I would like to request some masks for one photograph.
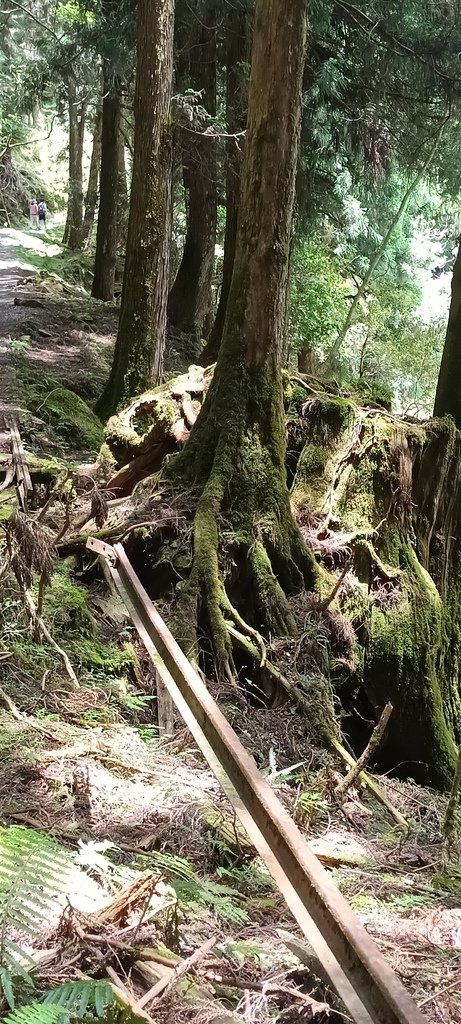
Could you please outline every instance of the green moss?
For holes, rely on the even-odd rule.
[[[41,416],[51,424],[55,432],[66,442],[86,452],[97,453],[105,439],[102,425],[100,421],[86,404],[76,393],[65,388],[56,388],[51,391],[40,407]]]
[[[356,467],[352,466],[348,468],[347,480],[337,507],[337,514],[348,531],[368,531],[377,523],[377,516],[374,492],[374,479],[376,468],[369,459],[359,463]]]
[[[98,676],[102,675],[108,677],[119,675],[129,669],[138,669],[138,661],[134,650],[130,644],[125,644],[121,649],[107,644],[96,638],[84,638],[79,640],[75,650],[75,658],[79,661],[82,668]]]
[[[68,470],[69,464],[54,457],[40,457],[32,453],[28,452],[27,457],[28,466],[31,474],[39,478],[42,477],[48,479],[50,478],[55,479],[62,473]]]
[[[80,638],[92,636],[95,630],[94,621],[87,604],[87,591],[73,579],[74,562],[70,559],[59,563],[48,587],[45,592],[44,607],[44,618],[52,625],[57,637],[61,636],[65,638],[70,634],[78,632]]]
[[[361,378],[348,382],[348,386],[354,395],[361,404],[381,408],[390,411],[392,407],[393,393],[392,388],[387,385],[383,382]]]
[[[399,565],[403,572],[401,586],[403,595],[393,606],[382,609],[375,606],[371,608],[370,631],[365,678],[366,688],[380,707],[388,700],[394,705],[393,738],[391,744],[401,758],[403,749],[408,760],[408,773],[444,787],[450,784],[456,759],[455,747],[444,713],[444,702],[438,674],[438,658],[442,645],[443,606],[436,587],[426,570],[420,565],[414,552],[407,542],[400,541]]]
[[[284,402],[288,418],[301,416],[303,407],[309,397],[306,389],[289,381],[288,383],[284,384]]]
[[[193,536],[193,564],[190,579],[180,594],[188,613],[194,604],[203,612],[211,633],[214,651],[220,664],[228,663],[230,647],[225,618],[231,614],[225,588],[226,561],[221,566],[220,558],[226,533],[235,550],[244,558],[256,543],[265,551],[264,561],[258,546],[253,565],[250,558],[250,587],[260,605],[267,602],[266,614],[259,617],[271,628],[287,621],[286,592],[301,588],[304,580],[315,578],[315,561],[304,545],[290,508],[285,469],[285,425],[281,374],[267,371],[264,366],[246,367],[239,351],[243,336],[237,327],[234,346],[225,345],[221,355],[219,373],[215,373],[202,410],[183,452],[170,461],[165,471],[178,483],[192,485],[199,493]],[[178,609],[174,618],[181,620]]]
[[[292,492],[293,505],[298,515],[303,518],[303,514],[320,513],[324,506],[326,485],[328,475],[327,464],[331,462],[329,450],[325,444],[311,442],[307,442],[304,446],[298,461],[295,480]]]
[[[342,453],[351,443],[351,429],[355,421],[356,412],[353,406],[348,400],[340,398],[314,399],[307,420],[307,437],[299,458],[292,490],[292,502],[299,519],[309,518],[312,514],[316,515],[327,514],[328,508],[327,496],[329,489],[342,481],[335,475]]]
[[[5,522],[9,520],[15,511],[17,506],[17,496],[15,486],[8,488],[0,493],[0,522]]]
[[[266,549],[260,542],[255,542],[251,547],[249,557],[255,591],[256,602],[260,621],[268,636],[295,635],[296,626],[284,593],[274,574]]]
[[[147,443],[152,441],[158,433],[159,438],[169,433],[178,414],[177,403],[172,399],[154,392],[149,392],[137,399],[137,414],[128,420],[126,413],[115,414],[108,421],[105,429],[106,447],[115,452],[117,457],[121,451],[125,453],[125,458],[136,455],[137,451]]]

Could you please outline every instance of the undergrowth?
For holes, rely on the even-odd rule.
[[[121,628],[116,631],[92,614],[88,601],[88,592],[75,576],[75,564],[72,559],[59,562],[45,592],[43,611],[44,618],[55,640],[64,646],[76,671],[81,687],[96,688],[126,718],[136,719],[149,705],[149,700],[137,702],[135,693],[130,694],[130,686],[135,683],[139,666],[130,630]],[[55,689],[67,688],[67,682],[59,659],[54,649],[42,638],[38,638],[32,633],[17,589],[11,581],[9,589],[5,589],[0,606],[0,644],[11,656],[4,661],[0,661],[0,682],[21,710],[37,712],[37,699],[49,710],[53,712],[52,694]],[[32,589],[33,597],[37,599],[38,585],[37,580]],[[130,695],[135,702],[130,709]]]

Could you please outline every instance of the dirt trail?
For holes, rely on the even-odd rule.
[[[9,435],[4,429],[3,423],[4,413],[17,410],[17,403],[14,391],[14,375],[11,362],[10,342],[12,337],[19,336],[23,314],[21,308],[14,305],[15,290],[19,280],[29,275],[33,268],[17,259],[17,245],[28,238],[27,234],[11,229],[0,229],[0,450],[9,450]]]

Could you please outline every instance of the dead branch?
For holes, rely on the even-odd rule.
[[[346,562],[340,575],[328,597],[319,603],[318,608],[320,612],[326,611],[331,603],[333,602],[349,570],[352,560],[350,557]]]
[[[116,997],[134,1012],[136,1001],[134,995],[127,987],[111,966],[107,966],[106,971],[108,976],[113,990]],[[146,1021],[150,1024],[155,1024],[152,1017],[143,1010],[137,1009],[136,1016]]]
[[[124,922],[135,909],[149,901],[153,894],[160,877],[155,877],[151,871],[147,870],[117,893],[103,908],[90,916],[89,920],[95,925],[119,925]]]
[[[368,763],[380,744],[386,729],[389,720],[393,710],[393,704],[387,703],[385,707],[365,749],[354,765],[346,776],[341,784],[336,788],[335,795],[341,802],[348,790],[359,777],[362,770]]]
[[[372,777],[362,770],[359,777],[361,783],[367,787],[373,794],[386,808],[392,816],[398,825],[402,828],[405,833],[409,833],[409,825],[406,819],[396,807],[392,803],[379,785]],[[355,766],[356,762],[352,756],[335,736],[330,736],[330,745],[342,758],[345,763],[351,768]]]
[[[11,714],[14,719],[20,721],[25,717],[23,716],[10,696],[0,687],[0,701],[6,708]]]
[[[64,664],[67,673],[72,683],[73,690],[81,689],[78,679],[67,654],[58,644],[52,636],[42,618],[38,613],[37,608],[29,591],[24,588],[24,599],[32,621],[37,627],[50,645],[54,648],[61,658]]]
[[[215,936],[205,941],[192,955],[182,962],[170,973],[166,976],[160,979],[135,1005],[134,1011],[141,1009],[155,998],[161,995],[165,996],[176,984],[178,980],[186,974],[202,960],[211,950],[216,944],[219,939]]]
[[[232,976],[221,975],[220,973],[209,971],[204,974],[205,979],[211,981],[213,985],[259,992],[266,996],[271,995],[279,995],[288,996],[295,1001],[300,1001],[311,1009],[312,1019],[319,1015],[329,1015],[331,1008],[328,1003],[322,1003],[296,988],[288,985],[282,985],[276,982],[270,981],[257,982]]]

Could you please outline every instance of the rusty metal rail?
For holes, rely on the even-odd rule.
[[[410,996],[313,853],[298,829],[209,693],[201,678],[185,656],[139,581],[121,544],[112,546],[90,537],[86,546],[105,559],[115,584],[126,604],[138,633],[175,704],[285,900],[296,921],[311,945],[331,982],[356,1024],[424,1024],[425,1019]]]

